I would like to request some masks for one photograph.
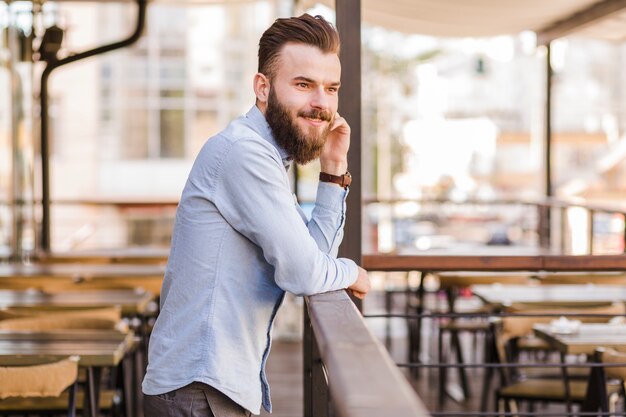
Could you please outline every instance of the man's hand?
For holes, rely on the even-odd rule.
[[[367,274],[367,271],[360,267],[358,267],[359,273],[356,281],[349,287],[348,286],[348,291],[355,297],[359,299],[364,299],[370,289],[370,281]]]
[[[336,113],[332,123],[330,131],[320,157],[320,161],[321,171],[333,175],[342,175],[346,173],[348,165],[347,162],[347,155],[350,144],[350,134],[351,130],[346,120]]]

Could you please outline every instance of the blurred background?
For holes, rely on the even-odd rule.
[[[537,46],[534,32],[486,38],[461,38],[415,35],[362,23],[363,96],[362,165],[364,252],[406,252],[471,245],[536,245],[538,213],[528,202],[546,196],[542,171],[545,48]],[[51,225],[52,251],[133,246],[168,246],[176,205],[194,157],[204,142],[253,105],[252,78],[256,70],[258,38],[276,17],[307,12],[334,20],[334,11],[325,5],[255,0],[214,3],[150,3],[145,31],[135,45],[58,69],[49,81]],[[621,42],[572,36],[555,40],[551,47],[552,79],[553,191],[554,197],[624,208],[626,185],[626,46]],[[23,252],[35,251],[41,214],[36,201],[41,198],[39,159],[21,155],[24,184],[14,184],[12,159],[16,150],[11,141],[11,129],[21,129],[21,149],[39,149],[30,117],[23,117],[18,125],[11,125],[11,91],[17,87],[9,72],[8,36],[3,36],[0,45],[0,252],[9,254],[16,215],[23,218]],[[0,4],[0,29],[5,33],[10,21],[23,28],[17,41],[41,37],[45,28],[56,24],[65,31],[60,57],[125,37],[133,27],[136,6],[128,3],[48,2],[43,5],[17,1]],[[590,220],[584,210],[570,207],[562,214],[569,239],[565,249],[573,254],[587,252],[589,221],[594,222],[594,253],[623,253],[624,216],[618,213],[599,213]],[[23,108],[24,115],[38,113],[38,103],[34,100],[43,63],[26,61],[15,64],[22,73]],[[318,169],[314,162],[294,173],[294,189],[305,206],[314,200]],[[15,186],[24,189],[22,215],[9,206]],[[36,19],[33,23],[33,7],[43,7]]]

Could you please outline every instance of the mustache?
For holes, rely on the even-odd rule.
[[[303,111],[298,113],[298,116],[303,117],[309,118],[318,119],[329,122],[332,121],[333,118],[330,112],[321,110],[312,110],[308,112]]]

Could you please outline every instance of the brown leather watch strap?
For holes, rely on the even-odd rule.
[[[323,182],[329,182],[337,184],[345,188],[349,187],[352,181],[352,176],[348,171],[344,174],[339,176],[326,173],[320,172],[319,176],[319,180]]]

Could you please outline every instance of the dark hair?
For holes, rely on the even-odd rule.
[[[258,61],[258,72],[263,74],[270,78],[274,75],[276,63],[280,52],[283,46],[288,43],[298,43],[313,46],[318,48],[325,53],[334,53],[339,54],[340,48],[340,43],[339,36],[335,28],[321,16],[312,16],[308,14],[304,14],[298,17],[284,18],[276,19],[274,23],[264,32],[259,42]]]

